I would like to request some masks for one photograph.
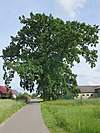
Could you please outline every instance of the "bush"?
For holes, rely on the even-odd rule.
[[[38,94],[36,93],[37,94],[33,93],[31,97],[33,99],[37,98]]]
[[[21,92],[19,95],[20,96],[17,96],[16,100],[20,100],[26,102],[27,104],[30,100],[30,97],[28,93],[26,92],[22,94]]]

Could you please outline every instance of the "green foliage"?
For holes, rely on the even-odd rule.
[[[26,103],[29,102],[30,98],[29,94],[26,92],[22,93],[24,94],[20,93],[17,97],[16,100],[22,100],[23,102],[23,99]]]
[[[80,106],[80,105],[77,99],[76,101],[73,100],[61,100],[57,101],[43,102],[41,104],[42,114],[46,124],[49,129],[50,129],[51,133],[85,133],[99,133],[100,131],[100,99],[88,100],[90,99],[83,101],[83,106]]]
[[[26,93],[20,93],[17,97],[18,101],[20,99],[24,99],[28,97],[29,97],[28,93],[24,92]]]
[[[31,97],[33,99],[34,99],[39,95],[37,93],[33,93]]]
[[[3,55],[4,63],[3,68],[5,72],[4,74],[4,78],[6,85],[10,85],[9,84],[14,76],[14,74],[16,71],[20,78],[20,86],[24,88],[25,89],[30,90],[30,92],[34,90],[34,83],[36,82],[38,86],[37,89],[38,93],[43,92],[43,96],[44,100],[46,99],[50,99],[50,97],[54,98],[55,99],[60,92],[66,94],[70,92],[73,93],[77,93],[77,89],[75,89],[75,86],[77,86],[76,75],[72,73],[71,67],[72,68],[73,67],[75,62],[79,63],[80,61],[80,56],[83,56],[88,63],[90,64],[91,68],[95,67],[97,59],[97,52],[96,48],[95,48],[98,42],[98,34],[99,30],[98,26],[94,25],[95,26],[88,25],[75,21],[71,21],[73,22],[68,21],[64,22],[59,18],[54,18],[50,13],[49,17],[44,14],[36,14],[30,13],[30,18],[25,18],[25,16],[19,17],[20,21],[20,23],[24,25],[23,26],[14,38],[12,35],[10,45],[3,50]]]

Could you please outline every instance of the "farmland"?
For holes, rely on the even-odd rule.
[[[47,126],[51,132],[52,133],[100,133],[100,100],[99,98],[97,99],[79,100],[62,100],[46,102],[42,102],[41,104],[42,114],[45,122]]]

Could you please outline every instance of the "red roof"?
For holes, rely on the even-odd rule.
[[[2,92],[4,94],[9,94],[10,92],[10,90],[7,91],[6,87],[4,86],[0,86],[0,92]]]

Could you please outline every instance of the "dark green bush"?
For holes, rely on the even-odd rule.
[[[29,94],[26,92],[22,94],[21,92],[19,95],[20,96],[17,96],[16,100],[22,100],[27,103],[28,101],[29,103],[30,98]]]

